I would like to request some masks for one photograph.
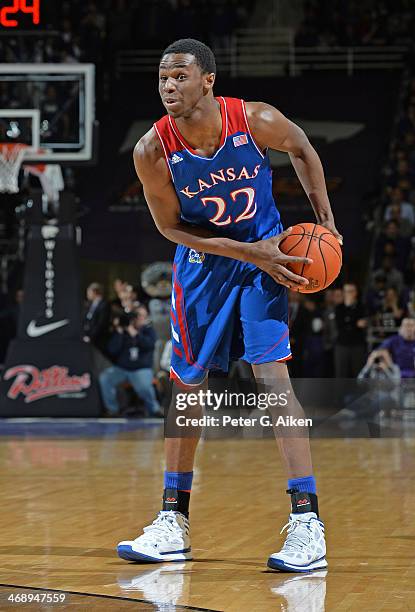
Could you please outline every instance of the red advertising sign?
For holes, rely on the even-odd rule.
[[[9,380],[15,378],[8,391],[7,396],[10,399],[16,399],[23,394],[25,403],[30,403],[43,398],[65,394],[76,393],[88,389],[91,385],[91,378],[89,372],[82,375],[74,376],[68,375],[68,368],[56,365],[46,369],[40,370],[36,367],[32,365],[20,365],[9,368],[4,375],[4,380]]]

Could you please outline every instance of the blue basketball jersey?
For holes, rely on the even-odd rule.
[[[288,310],[286,289],[252,263],[195,251],[183,245],[177,245],[173,268],[171,317],[172,345],[171,378],[186,385],[199,385],[212,369],[227,370],[230,359],[241,358],[253,364],[290,359],[291,355],[288,335]],[[249,129],[244,101],[232,98],[217,98],[221,108],[222,130],[220,146],[211,158],[199,156],[183,138],[173,118],[167,115],[154,125],[164,150],[165,157],[180,204],[181,219],[188,223],[207,228],[215,234],[242,242],[252,242],[268,238],[282,232],[282,226],[272,193],[272,176],[269,157],[258,148]]]
[[[221,97],[217,99],[220,105],[222,120],[222,130],[220,146],[215,154],[208,158],[197,155],[181,134],[173,118],[167,115],[157,122],[154,126],[162,144],[166,160],[179,201],[183,221],[208,228],[218,235],[244,242],[260,240],[279,224],[280,217],[272,195],[272,173],[268,154],[263,154],[254,141],[248,125],[244,100]]]

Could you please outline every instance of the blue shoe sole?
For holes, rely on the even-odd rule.
[[[145,563],[163,563],[167,562],[170,563],[187,561],[191,561],[193,559],[175,559],[173,560],[156,558],[134,551],[131,547],[126,545],[122,545],[117,547],[117,552],[119,557],[125,560],[138,562]]]
[[[324,557],[315,561],[308,566],[297,566],[287,565],[284,561],[271,558],[268,559],[267,565],[270,569],[277,570],[282,572],[299,573],[308,573],[317,570],[325,569],[327,567],[327,563]]]
[[[141,562],[144,563],[159,563],[163,560],[158,559],[133,551],[131,547],[123,545],[125,546],[118,546],[117,549],[118,556],[124,560]]]

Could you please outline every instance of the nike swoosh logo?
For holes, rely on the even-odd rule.
[[[34,338],[44,335],[62,327],[68,324],[69,320],[68,319],[40,326],[37,326],[35,321],[33,319],[29,324],[26,331],[28,336]]]

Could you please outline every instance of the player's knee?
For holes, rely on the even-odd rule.
[[[287,364],[284,362],[275,361],[261,364],[252,364],[254,375],[257,380],[261,379],[265,381],[275,381],[275,379],[285,379],[289,378],[289,374]]]
[[[174,380],[173,385],[173,396],[177,394],[193,394],[191,393],[197,394],[201,391],[207,391],[208,381],[207,376],[201,383],[197,384],[187,384],[180,380]]]

